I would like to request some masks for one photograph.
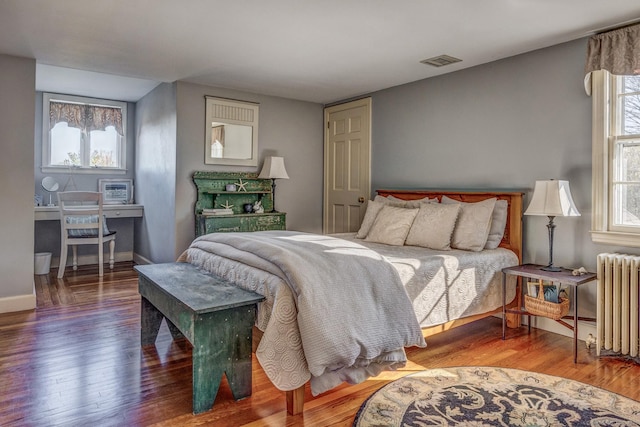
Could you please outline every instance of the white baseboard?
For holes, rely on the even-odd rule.
[[[97,253],[89,255],[82,255],[78,256],[78,265],[91,265],[98,264],[99,261]],[[134,256],[133,251],[124,251],[120,252],[114,252],[114,258],[115,262],[131,261],[134,260]],[[60,257],[56,257],[51,260],[51,268],[57,268],[59,265]],[[71,254],[69,254],[66,266],[72,266],[72,258]],[[109,258],[108,253],[104,253],[104,259],[105,264],[108,264]]]
[[[0,313],[5,313],[21,311],[32,310],[36,308],[36,294],[28,294],[26,295],[22,295],[0,298]]]
[[[531,327],[541,329],[568,337],[573,338],[573,331],[565,327],[551,319],[539,316],[531,316]],[[583,321],[578,321],[578,339],[584,341],[585,341],[589,334],[596,336],[596,327],[595,322]],[[528,316],[524,315],[520,318],[522,319],[522,324],[526,326],[527,322]],[[572,325],[573,321],[570,319],[562,319]],[[496,314],[495,317],[502,319],[502,314]]]
[[[133,260],[136,264],[140,265],[143,265],[154,264],[152,261],[136,253],[135,252],[133,256]]]
[[[553,320],[548,318],[536,316],[532,316],[532,327],[542,329],[569,337],[573,338],[573,331],[565,327]],[[590,333],[594,338],[596,335],[596,327],[595,322],[583,321],[578,321],[578,339],[584,342]],[[573,320],[569,319],[562,319],[569,324],[573,326]],[[523,320],[526,321],[527,316],[522,316]]]

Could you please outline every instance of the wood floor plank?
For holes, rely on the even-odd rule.
[[[292,417],[286,413],[284,394],[272,385],[254,358],[253,363],[253,395],[236,403],[225,379],[211,411],[195,416],[191,413],[191,346],[186,340],[174,341],[164,323],[154,346],[140,347],[140,298],[137,291],[137,277],[132,263],[118,263],[113,271],[106,269],[104,278],[97,278],[97,266],[81,267],[76,271],[68,270],[63,279],[57,280],[54,268],[49,276],[34,276],[38,308],[34,311],[0,314],[0,376],[3,382],[3,398],[0,407],[0,425],[15,426],[53,425],[156,426],[350,426],[359,407],[374,391],[393,380],[420,370],[457,366],[499,366],[533,371],[575,379],[640,400],[640,367],[632,361],[611,357],[596,358],[594,349],[588,350],[580,342],[578,364],[573,363],[573,344],[570,338],[535,329],[529,334],[525,327],[508,331],[508,340],[501,340],[501,320],[489,318],[427,338],[427,349],[407,348],[409,362],[404,369],[385,373],[357,385],[342,385],[313,399],[307,384],[305,391],[306,404],[303,414]]]

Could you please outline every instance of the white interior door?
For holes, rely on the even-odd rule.
[[[359,228],[365,213],[366,204],[371,192],[370,172],[371,156],[371,97],[325,108],[325,120],[327,124],[325,129],[324,164],[324,196],[323,233],[356,232]]]

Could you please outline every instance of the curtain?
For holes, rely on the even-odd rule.
[[[50,130],[59,122],[65,122],[71,127],[75,127],[87,132],[95,130],[104,130],[109,126],[113,126],[119,135],[123,136],[122,115],[122,110],[119,108],[98,106],[83,104],[76,104],[52,101],[49,106],[50,124]]]
[[[591,72],[598,70],[606,70],[615,75],[631,75],[640,74],[640,23],[626,27],[595,35],[591,37],[588,42],[587,57],[585,68],[585,89],[590,95],[591,89],[590,78]]]
[[[222,146],[224,147],[225,143],[225,138],[224,125],[220,125],[218,126],[213,126],[212,129],[212,139],[211,143],[214,143],[215,141],[219,141]]]

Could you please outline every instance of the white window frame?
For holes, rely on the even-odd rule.
[[[634,247],[640,247],[640,228],[618,225],[614,225],[614,197],[613,190],[615,150],[616,136],[612,133],[616,129],[615,104],[617,77],[604,70],[599,70],[591,73],[592,111],[592,223],[591,231],[592,241],[596,243]]]
[[[43,93],[43,100],[42,139],[42,156],[41,169],[43,173],[60,172],[82,174],[107,174],[120,175],[126,173],[127,130],[127,103],[122,101],[109,100],[61,94],[47,93]],[[58,101],[120,108],[122,112],[122,122],[123,134],[120,139],[120,144],[118,152],[118,167],[77,166],[55,165],[50,164],[51,143],[50,136],[50,119],[49,117],[51,101]]]

